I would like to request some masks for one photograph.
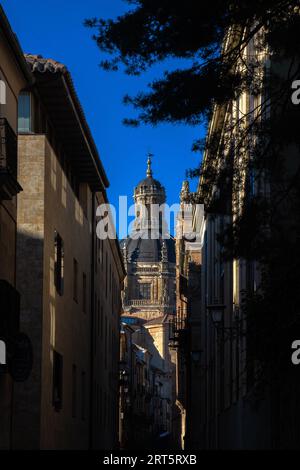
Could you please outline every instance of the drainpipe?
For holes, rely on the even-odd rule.
[[[96,193],[92,192],[92,211],[91,224],[92,228],[91,239],[91,288],[90,311],[90,376],[89,413],[90,417],[89,422],[89,449],[92,450],[93,448],[93,422],[94,416],[93,412],[94,384],[94,290],[95,292],[94,283],[95,252],[94,234],[95,224],[95,194]]]

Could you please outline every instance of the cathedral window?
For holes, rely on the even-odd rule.
[[[151,283],[142,283],[140,284],[139,285],[139,298],[141,299],[150,300],[151,298]]]

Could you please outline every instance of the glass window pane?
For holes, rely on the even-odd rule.
[[[150,300],[151,298],[151,283],[141,283],[139,286],[139,298],[141,299]]]
[[[19,94],[18,107],[18,131],[21,132],[31,132],[31,98],[30,93],[26,92]]]

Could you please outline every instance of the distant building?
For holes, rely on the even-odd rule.
[[[185,450],[198,448],[200,441],[199,425],[201,404],[200,393],[200,385],[203,372],[200,366],[201,348],[201,332],[200,328],[201,308],[201,266],[202,262],[201,253],[201,241],[187,241],[183,235],[188,233],[193,220],[193,207],[189,200],[190,193],[188,182],[184,182],[182,188],[180,196],[180,210],[177,217],[176,234],[176,293],[177,313],[174,319],[170,343],[176,352],[176,399],[177,413],[174,420],[174,435],[179,437],[178,445]],[[197,234],[201,233],[197,226]]]
[[[165,191],[161,183],[153,178],[151,164],[151,159],[149,156],[146,178],[141,181],[134,190],[135,212],[134,232],[120,243],[127,275],[124,283],[123,302],[123,315],[128,323],[142,325],[134,334],[135,345],[143,348],[150,356],[150,365],[152,380],[157,381],[157,375],[154,371],[160,371],[162,387],[159,395],[163,401],[160,422],[157,418],[158,410],[153,410],[148,425],[153,438],[163,432],[171,431],[172,425],[172,406],[175,398],[174,365],[169,348],[169,342],[170,320],[176,312],[175,283],[175,241],[170,235],[166,237],[167,229],[163,208],[159,213],[155,212],[155,206],[162,206],[166,201]],[[156,385],[152,382],[150,402],[153,406],[153,396]],[[151,238],[151,232],[155,234],[157,238]]]
[[[150,158],[149,158],[146,178],[141,181],[134,190],[135,212],[136,216],[133,233],[120,243],[127,272],[123,301],[123,307],[124,313],[140,317],[148,320],[159,317],[165,314],[175,314],[175,303],[175,241],[171,236],[164,238],[167,229],[163,210],[158,214],[154,213],[154,205],[161,206],[166,202],[165,190],[159,182],[153,178]],[[151,239],[151,234],[157,233],[157,239]]]
[[[163,358],[161,358],[153,344],[153,337],[148,329],[148,323],[143,326],[144,321],[137,318],[122,317],[120,363],[120,425],[119,432],[121,449],[138,448],[154,448],[162,433],[171,436],[172,426],[172,401],[173,373],[172,369],[166,369]],[[158,330],[161,337],[162,330],[160,318],[157,323],[154,319],[152,325]]]

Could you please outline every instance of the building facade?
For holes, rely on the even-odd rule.
[[[131,444],[133,441],[133,426],[132,409],[133,387],[133,376],[134,372],[133,363],[133,338],[134,328],[129,324],[121,320],[120,337],[120,365],[119,372],[120,376],[119,389],[119,439],[120,449],[130,448]]]
[[[139,448],[156,449],[165,439],[169,446],[173,447],[172,436],[172,416],[173,408],[172,403],[173,371],[166,368],[164,359],[159,355],[156,348],[153,344],[153,337],[161,343],[167,335],[163,331],[161,319],[155,319],[146,323],[141,319],[136,317],[122,316],[120,363],[120,425],[119,432],[121,449],[134,449]],[[165,321],[164,327],[169,330],[169,326]]]
[[[201,252],[202,246],[201,237],[191,237],[193,225],[193,205],[190,200],[189,182],[184,181],[180,195],[180,210],[177,216],[176,235],[176,301],[177,311],[173,322],[171,339],[170,343],[175,352],[176,362],[176,425],[174,429],[178,445],[181,449],[196,449],[200,443],[199,426],[201,401],[199,401],[201,377],[200,359],[201,353],[200,345],[201,341],[200,321],[201,317]],[[198,236],[203,230],[203,226],[198,226],[196,232]]]
[[[92,329],[94,333],[93,369],[94,391],[92,398],[92,406],[91,413],[94,420],[92,434],[94,438],[92,447],[98,449],[115,449],[119,446],[118,435],[119,405],[119,356],[120,314],[122,310],[121,299],[121,291],[123,287],[123,280],[126,275],[118,240],[108,238],[102,239],[97,237],[94,242],[95,255],[94,292],[94,319]],[[98,192],[95,201],[98,207],[103,204],[107,204],[108,200],[104,192]]]
[[[261,96],[251,96],[250,90],[246,90],[228,106],[215,106],[210,123],[207,139],[218,138],[218,150],[214,154],[208,146],[203,158],[202,173],[197,192],[198,200],[205,205],[203,245],[201,249],[201,282],[200,333],[199,347],[201,351],[199,366],[201,371],[199,435],[198,448],[205,449],[253,449],[270,448],[272,429],[270,410],[270,397],[268,393],[260,395],[258,381],[251,384],[249,380],[250,364],[250,345],[247,329],[249,319],[243,309],[243,300],[246,294],[258,288],[260,280],[259,270],[253,261],[249,262],[241,257],[225,257],[226,250],[223,236],[228,228],[233,227],[249,196],[248,178],[251,161],[250,153],[240,148],[240,128],[247,125],[243,120],[243,116],[254,116],[259,107]],[[243,59],[249,64],[256,59],[257,70],[265,70],[266,56],[261,55],[261,49],[255,49],[255,37],[242,52]],[[219,178],[214,187],[208,182],[205,171],[216,169]],[[202,224],[202,214],[194,212],[194,230]],[[236,38],[228,34],[224,47],[230,47]],[[244,156],[243,170],[239,165]],[[234,153],[235,146],[241,150]]]
[[[0,284],[0,337],[3,347],[3,362],[0,366],[0,449],[7,449],[11,447],[12,416],[13,402],[12,352],[19,334],[19,313],[20,295],[16,288],[16,248],[17,226],[17,196],[22,190],[18,177],[17,129],[18,103],[18,98],[20,91],[30,85],[33,79],[28,68],[21,49],[11,28],[3,10],[0,5],[0,138]]]
[[[124,269],[116,240],[98,240],[96,234],[96,208],[105,199],[108,181],[67,68],[54,60],[27,54],[26,61],[35,78],[34,87],[24,89],[19,96],[18,137],[19,164],[18,176],[24,191],[19,201],[17,219],[17,287],[21,294],[21,327],[28,335],[33,346],[34,364],[30,378],[23,384],[15,385],[12,448],[39,449],[63,449],[114,448],[117,444],[118,401],[116,397],[118,378],[120,294],[124,275]]]
[[[247,65],[254,73],[252,80],[260,84],[259,88],[247,87],[226,106],[215,105],[207,136],[208,142],[202,165],[202,173],[197,191],[198,199],[205,204],[205,229],[201,260],[200,358],[202,375],[200,392],[201,418],[199,422],[200,449],[264,449],[299,448],[299,436],[297,396],[299,392],[299,376],[291,364],[290,352],[293,338],[299,335],[298,308],[294,295],[299,291],[293,273],[294,260],[299,260],[297,237],[299,226],[293,224],[299,201],[293,182],[298,181],[296,168],[299,157],[299,147],[294,146],[291,136],[269,134],[269,128],[278,124],[278,117],[290,112],[279,121],[279,127],[292,116],[293,110],[271,97],[271,85],[283,86],[284,93],[289,93],[285,86],[294,67],[294,59],[281,56],[278,52],[271,55],[263,45],[264,32],[260,30],[241,52],[242,62],[237,63],[237,72]],[[225,40],[224,48],[231,47],[236,39],[232,33]],[[211,184],[207,170],[216,171],[217,177]],[[195,229],[200,223],[199,214],[194,213]],[[268,212],[262,212],[261,203],[268,207]],[[264,213],[263,224],[258,219]],[[263,147],[267,135],[268,146]],[[217,146],[209,145],[213,139]]]
[[[123,307],[124,313],[140,317],[149,320],[167,314],[173,315],[175,311],[175,243],[173,238],[167,234],[168,227],[164,215],[163,205],[166,201],[165,191],[159,182],[152,177],[151,160],[149,156],[148,162],[147,177],[138,184],[134,191],[135,215],[134,229],[132,234],[126,239],[121,242],[121,248],[127,273],[123,298]],[[163,209],[158,211],[159,206]]]

